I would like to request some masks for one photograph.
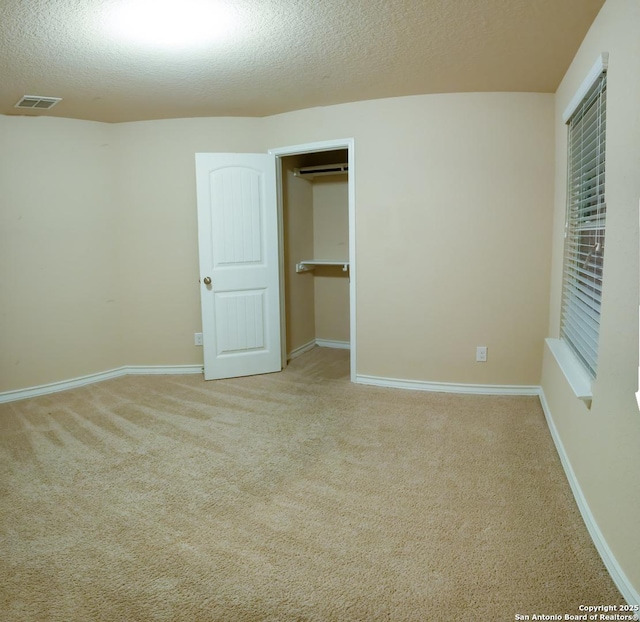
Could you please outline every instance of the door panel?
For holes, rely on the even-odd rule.
[[[266,290],[260,290],[237,292],[222,292],[215,294],[215,316],[220,319],[216,327],[216,341],[218,348],[217,352],[218,356],[242,351],[246,352],[264,349],[266,344],[265,337],[265,298]]]
[[[278,227],[275,174],[275,157],[268,154],[196,154],[196,165],[201,292],[205,378],[213,379],[274,372],[281,369]],[[205,285],[205,277],[210,277],[211,283]]]
[[[262,211],[264,200],[261,191],[262,175],[260,171],[237,167],[226,167],[211,172],[210,179],[211,199],[216,208],[212,213],[212,225],[214,252],[213,258],[216,266],[230,266],[243,264],[260,263],[264,262],[262,240],[264,235]]]

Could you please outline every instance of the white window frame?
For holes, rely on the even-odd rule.
[[[565,229],[565,247],[563,255],[563,285],[562,289],[560,339],[547,339],[547,344],[568,381],[575,395],[590,405],[592,394],[591,386],[597,372],[597,345],[595,352],[595,363],[592,349],[589,356],[583,357],[580,351],[581,346],[571,342],[571,337],[567,332],[575,334],[575,322],[580,329],[580,315],[573,316],[570,306],[576,291],[575,285],[580,278],[576,276],[575,261],[579,253],[575,246],[575,237],[568,241],[566,236],[580,236],[580,225],[574,226],[578,221],[575,203],[572,207],[572,200],[575,196],[571,188],[571,159],[569,153],[567,165],[567,229]],[[595,86],[606,73],[608,66],[608,53],[602,53],[571,100],[563,115],[563,121],[569,124]],[[597,342],[599,329],[595,326],[595,336]],[[594,326],[591,327],[592,337],[594,332]],[[567,260],[575,262],[570,266]],[[566,133],[570,141],[570,131]],[[571,268],[567,274],[567,267]]]

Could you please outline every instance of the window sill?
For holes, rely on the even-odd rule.
[[[589,407],[592,397],[592,379],[581,364],[576,357],[563,340],[548,337],[545,341],[576,397],[585,402]]]

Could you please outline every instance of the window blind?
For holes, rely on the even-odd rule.
[[[605,186],[606,72],[602,72],[569,119],[568,137],[567,214],[565,232],[561,335],[592,377],[596,378],[603,275],[606,211]]]

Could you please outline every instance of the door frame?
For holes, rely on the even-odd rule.
[[[279,233],[280,279],[280,304],[282,366],[283,370],[287,365],[285,291],[284,268],[284,228],[282,178],[282,157],[342,149],[348,149],[348,189],[349,265],[350,343],[350,382],[356,382],[356,276],[356,234],[355,201],[355,138],[347,138],[301,144],[292,146],[269,149],[268,153],[276,156],[276,175]]]

